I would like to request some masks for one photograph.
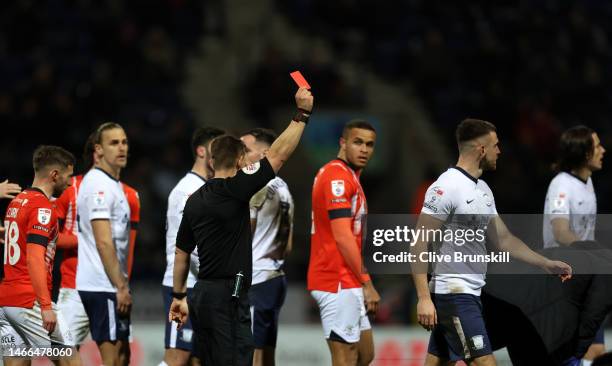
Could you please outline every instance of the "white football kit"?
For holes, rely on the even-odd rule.
[[[596,223],[597,202],[591,178],[589,177],[586,182],[578,177],[566,172],[560,172],[553,179],[548,188],[545,200],[543,230],[544,248],[558,247],[559,243],[555,241],[552,226],[552,220],[559,218],[568,219],[570,230],[581,240],[594,240],[595,227]]]
[[[173,287],[173,276],[177,234],[183,215],[183,211],[188,198],[196,191],[206,183],[205,179],[194,172],[190,171],[178,182],[171,192],[168,198],[166,237],[166,257],[167,265],[162,284],[164,286]],[[197,248],[191,253],[190,260],[190,270],[188,274],[187,283],[187,288],[193,288],[197,279],[197,275],[199,264]]]
[[[116,293],[116,289],[112,284],[106,273],[96,245],[91,220],[109,220],[111,227],[113,241],[122,273],[127,278],[127,260],[129,248],[130,214],[130,208],[121,183],[99,168],[93,168],[84,177],[79,190],[77,198],[78,224],[78,259],[76,279],[76,289],[80,291],[99,292],[111,292]]]
[[[444,172],[428,189],[421,212],[432,216],[444,222],[440,230],[450,230],[456,234],[468,229],[485,231],[491,220],[497,213],[494,199],[491,189],[482,179],[475,179],[461,168],[453,167]],[[435,263],[429,287],[432,293],[440,294],[459,293],[480,296],[481,289],[485,284],[486,263],[462,262],[453,261]],[[460,242],[456,240],[452,241],[442,241],[439,248],[439,254],[447,254],[452,257],[457,250],[465,254],[487,255],[486,238],[475,236],[473,241]]]
[[[293,225],[294,203],[287,185],[279,176],[272,180],[261,190],[250,199],[250,219],[256,219],[256,226],[253,236],[253,272],[252,281],[253,285],[263,282],[275,276],[281,268],[284,262],[283,254],[289,238],[289,234]]]

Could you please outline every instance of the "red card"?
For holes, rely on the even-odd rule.
[[[290,75],[298,86],[298,87],[303,88],[309,89],[311,88],[310,86],[300,71],[295,71],[291,73],[290,74]]]

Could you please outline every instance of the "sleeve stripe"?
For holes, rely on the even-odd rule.
[[[49,238],[42,235],[36,234],[28,234],[26,240],[27,243],[29,243],[41,245],[46,247],[49,241]]]
[[[344,208],[342,209],[336,209],[330,210],[328,211],[329,219],[331,220],[339,218],[349,218],[352,216],[351,209],[349,208]]]
[[[137,221],[130,221],[130,229],[133,230],[137,230],[138,228],[139,222]]]

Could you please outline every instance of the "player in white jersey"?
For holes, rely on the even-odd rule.
[[[173,275],[177,233],[183,214],[185,204],[190,195],[205,184],[206,180],[213,176],[213,172],[210,162],[210,144],[213,139],[224,134],[222,130],[212,127],[201,127],[196,130],[192,137],[191,145],[194,161],[192,168],[178,183],[172,190],[168,198],[166,237],[166,255],[167,265],[162,284],[162,288],[165,310],[164,314],[168,314],[172,298]],[[165,340],[165,349],[164,360],[159,366],[180,366],[188,364],[191,355],[197,356],[197,350],[193,350],[193,329],[189,321],[178,330],[176,322],[169,322],[166,315]],[[199,261],[196,249],[191,254],[191,263],[187,281],[188,297],[197,279]]]
[[[96,130],[95,153],[98,158],[93,168],[84,177],[77,197],[78,219],[78,259],[76,279],[76,286],[89,319],[91,335],[98,345],[104,365],[129,365],[130,312],[132,303],[127,276],[127,261],[129,247],[130,211],[127,199],[119,179],[121,170],[127,165],[128,141],[125,132],[119,124],[109,122],[103,124]]]
[[[278,330],[278,320],[281,308],[284,302],[287,290],[287,281],[282,268],[286,256],[291,249],[292,245],[294,202],[287,185],[278,175],[250,199],[250,214],[253,233],[253,266],[252,285],[249,291],[249,298],[251,305],[251,315],[253,338],[255,345],[253,360],[253,366],[275,366],[275,361],[274,357]],[[247,159],[252,163],[261,160],[277,136],[272,130],[257,128],[246,132],[241,138],[247,149]]]
[[[596,197],[591,177],[592,173],[601,169],[603,156],[605,151],[596,132],[585,126],[576,126],[565,131],[562,135],[560,141],[558,161],[555,166],[558,172],[549,185],[545,200],[543,230],[544,248],[563,246],[568,246],[577,241],[594,240],[597,209]],[[602,325],[583,359],[583,366],[590,366],[592,360],[605,352],[604,339],[604,326]]]
[[[488,122],[474,119],[466,119],[457,126],[456,135],[459,151],[459,158],[456,166],[446,171],[428,189],[417,225],[424,230],[451,230],[455,235],[470,229],[476,233],[470,241],[466,236],[464,241],[454,240],[443,241],[439,249],[440,255],[459,251],[463,254],[488,254],[484,238],[489,238],[500,250],[509,252],[515,258],[540,267],[551,273],[559,273],[564,281],[571,276],[571,267],[563,262],[550,260],[534,252],[519,239],[512,235],[497,214],[493,195],[487,184],[479,179],[485,170],[496,170],[496,161],[500,153],[495,125]],[[436,263],[433,267],[431,282],[427,282],[427,262],[418,263],[413,266],[413,276],[418,297],[417,314],[419,323],[428,330],[432,330],[425,366],[444,365],[462,360],[472,365],[496,365],[483,319],[480,292],[485,283],[486,264],[467,261],[447,262]],[[413,252],[418,256],[426,251],[428,243],[420,237],[416,241]],[[483,238],[478,232],[485,233]]]

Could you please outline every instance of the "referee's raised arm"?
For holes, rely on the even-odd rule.
[[[271,166],[276,174],[282,166],[289,158],[299,143],[301,136],[308,121],[312,110],[314,98],[309,90],[305,88],[301,88],[296,92],[295,99],[298,110],[287,128],[278,137],[271,146],[266,155]]]

